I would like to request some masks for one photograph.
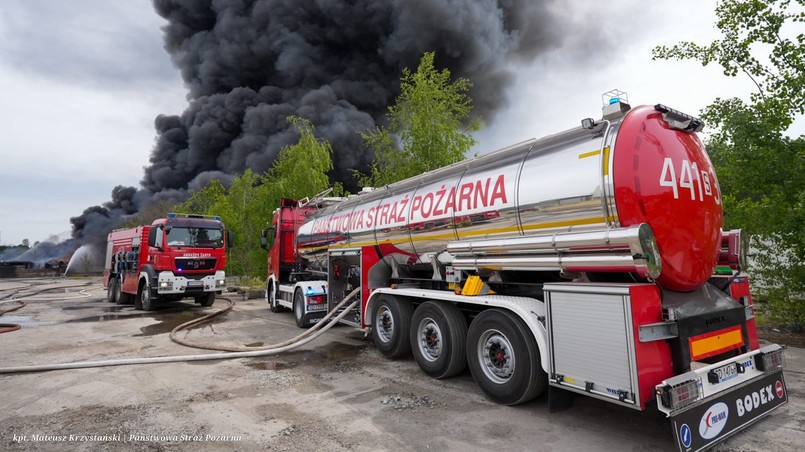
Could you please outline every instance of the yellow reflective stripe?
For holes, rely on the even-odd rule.
[[[599,155],[601,152],[600,148],[599,150],[597,150],[585,153],[579,154],[578,159],[582,159],[591,157]]]
[[[605,147],[603,151],[603,163],[602,161],[603,169],[603,174],[604,176],[608,176],[609,170],[609,161],[610,147]]]

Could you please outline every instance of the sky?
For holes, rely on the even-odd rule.
[[[32,243],[70,234],[69,217],[80,215],[85,208],[107,202],[114,185],[139,185],[155,141],[154,118],[160,114],[180,114],[187,106],[187,90],[163,46],[162,29],[165,21],[155,13],[150,0],[115,1],[101,0],[3,0],[0,11],[0,245],[15,245],[27,238]],[[577,126],[584,117],[600,118],[603,93],[616,88],[627,92],[631,105],[662,103],[693,115],[717,97],[747,97],[754,87],[747,78],[726,78],[717,67],[703,67],[696,62],[651,61],[652,47],[687,40],[705,43],[715,38],[714,1],[680,0],[673,2],[646,2],[638,0],[612,0],[602,9],[599,2],[574,2],[570,14],[589,15],[597,25],[618,37],[607,50],[595,41],[586,44],[589,53],[571,56],[551,51],[530,65],[517,67],[517,82],[507,91],[507,104],[494,118],[485,118],[485,128],[475,135],[478,143],[473,151],[481,154],[534,137],[538,138]],[[610,55],[606,61],[595,57],[597,53]],[[575,30],[567,30],[570,40]]]

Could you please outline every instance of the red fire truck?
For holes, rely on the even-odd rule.
[[[639,410],[655,407],[672,419],[678,447],[684,451],[706,448],[787,402],[781,346],[759,346],[745,261],[746,237],[740,230],[722,231],[722,199],[713,165],[696,133],[703,128],[701,120],[660,104],[632,108],[618,92],[606,99],[602,120],[584,119],[580,127],[526,142],[349,198],[316,198],[302,201],[284,200],[263,235],[265,248],[269,246],[266,298],[272,311],[291,308],[300,328],[315,322],[360,286],[360,304],[342,321],[361,328],[370,327],[375,345],[387,359],[412,354],[423,371],[434,378],[452,377],[467,367],[481,390],[492,401],[509,405],[525,402],[548,390],[550,396],[570,391]]]
[[[179,215],[171,213],[168,218],[155,220],[151,225],[112,231],[108,236],[104,273],[104,285],[107,289],[107,301],[124,305],[134,301],[135,308],[150,311],[163,301],[175,301],[187,297],[194,297],[196,303],[206,307],[213,304],[217,293],[225,289],[226,248],[231,245],[232,236],[218,217],[206,218],[196,215]]]

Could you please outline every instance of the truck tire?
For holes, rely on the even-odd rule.
[[[541,367],[538,347],[529,329],[522,320],[508,311],[489,309],[479,314],[472,322],[468,330],[466,350],[469,367],[473,377],[480,388],[489,399],[499,404],[514,405],[526,402],[538,396],[547,386],[547,376]]]
[[[411,304],[389,295],[382,295],[373,306],[372,313],[372,335],[375,345],[384,357],[392,359],[407,356],[411,351],[411,342],[409,337],[411,328],[411,321],[413,313],[413,308]]]
[[[431,377],[439,379],[454,376],[466,369],[466,341],[468,328],[466,319],[456,306],[446,301],[429,301],[420,305],[414,312],[411,323],[410,336],[410,344],[414,357],[422,370]]]
[[[117,303],[117,299],[116,297],[118,293],[117,290],[117,277],[110,277],[107,288],[107,302],[112,303]]]
[[[267,282],[266,289],[266,300],[269,305],[270,311],[274,313],[281,312],[285,310],[282,306],[279,305],[276,298],[276,294],[275,285],[271,282]]]
[[[297,289],[294,294],[294,300],[293,304],[294,310],[294,316],[296,321],[296,325],[300,328],[308,328],[311,324],[308,314],[305,311],[305,299],[303,291],[301,289]]]
[[[199,304],[203,307],[208,307],[212,306],[215,300],[216,296],[216,292],[210,292],[203,295],[195,297],[195,302]]]
[[[122,291],[122,282],[116,278],[116,287],[115,304],[121,305],[128,304],[129,301],[128,294]]]
[[[155,297],[151,292],[150,286],[146,278],[141,283],[138,292],[137,299],[135,302],[135,309],[140,309],[146,311],[150,311],[154,310],[156,302]]]

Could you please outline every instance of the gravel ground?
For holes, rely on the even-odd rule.
[[[532,450],[536,451],[597,450],[675,451],[669,422],[655,410],[641,412],[582,397],[568,410],[551,413],[545,396],[516,407],[497,406],[484,398],[467,372],[447,380],[432,380],[422,373],[412,358],[392,361],[384,360],[363,333],[347,326],[337,326],[313,343],[283,355],[199,362],[127,366],[6,375],[0,375],[0,450],[119,450],[212,451],[221,449],[298,451],[451,450]],[[207,354],[211,352],[175,345],[167,333],[177,325],[226,306],[222,299],[209,309],[188,303],[174,303],[161,310],[148,313],[106,303],[97,278],[0,282],[0,300],[7,299],[12,284],[36,284],[28,290],[49,288],[24,308],[1,317],[1,321],[22,324],[22,330],[0,335],[0,366],[10,366],[152,356]],[[791,401],[768,418],[715,448],[722,451],[799,451],[805,443],[805,350],[793,349],[787,353],[789,368],[785,374]],[[299,333],[290,313],[270,313],[263,299],[238,300],[235,309],[216,322],[181,334],[194,342],[257,347],[282,341]]]

